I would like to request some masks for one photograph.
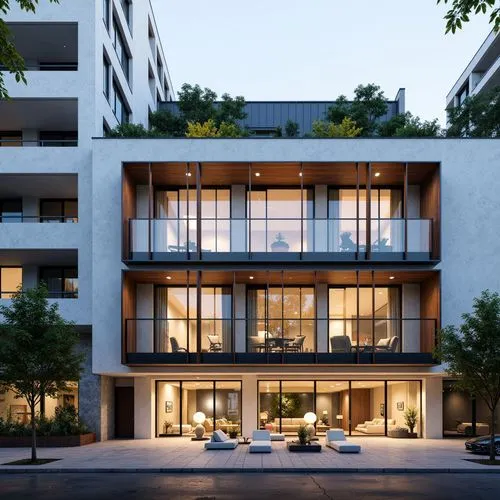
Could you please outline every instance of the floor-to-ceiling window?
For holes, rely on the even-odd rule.
[[[196,287],[162,286],[156,286],[155,291],[155,352],[197,352],[198,312]],[[201,352],[232,352],[232,292],[231,287],[216,287],[204,286],[200,288],[201,296]]]
[[[308,221],[314,217],[314,201],[312,189],[291,188],[287,189],[260,189],[247,192],[248,242],[248,250],[252,252],[301,252],[308,251],[308,245],[312,247],[312,242],[308,241],[312,235],[308,235],[310,229]]]
[[[208,436],[216,429],[220,429],[228,433],[241,433],[241,416],[242,412],[241,387],[241,381],[196,381],[175,381],[171,382],[161,381],[156,381],[156,435],[160,437],[185,435],[193,436],[197,424],[193,419],[195,413],[202,412],[205,418],[202,424]]]
[[[408,428],[405,414],[409,409],[416,410],[417,424],[414,430],[421,437],[421,381],[378,381],[368,380],[346,381],[331,380],[311,381],[272,381],[259,381],[258,387],[259,407],[259,426],[274,432],[282,432],[289,435],[296,435],[298,428],[305,423],[304,416],[308,411],[316,414],[316,434],[324,434],[329,428],[341,428],[348,434],[356,436],[381,436],[388,435],[399,427]]]
[[[401,295],[399,286],[389,287],[377,287],[341,287],[329,288],[329,346],[330,352],[350,352],[357,346],[363,351],[372,352],[376,349],[391,352],[400,352],[401,308]]]
[[[315,295],[313,287],[284,287],[248,287],[247,292],[247,351],[252,352],[315,352]]]
[[[366,189],[360,189],[358,198],[356,189],[333,188],[329,190],[329,201],[328,212],[330,221],[329,230],[329,250],[335,252],[365,252],[367,243],[367,232],[370,231],[371,251],[376,252],[403,252],[404,248],[403,240],[404,234],[404,227],[401,219],[402,211],[402,194],[400,189],[371,189],[370,214],[369,228],[367,225],[367,193]]]

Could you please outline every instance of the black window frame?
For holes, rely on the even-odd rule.
[[[103,0],[103,20],[106,27],[109,31],[109,22],[111,10],[111,0]]]
[[[71,222],[78,222],[78,198],[41,198],[39,201],[40,222],[45,223],[57,221],[62,223]],[[60,203],[61,210],[60,211],[60,215],[55,216],[47,215],[43,215],[43,203]],[[66,202],[73,202],[77,204],[77,216],[67,215],[66,210]]]
[[[121,89],[116,79],[113,79],[113,103],[112,107],[114,115],[120,124],[129,123],[130,119],[130,111],[127,102]],[[121,105],[121,112],[119,117],[117,114],[117,107],[116,109],[117,100],[119,100]]]
[[[57,270],[60,271],[60,275],[59,279],[61,284],[61,290],[52,290],[48,289],[48,294],[49,298],[56,298],[60,299],[65,298],[71,298],[75,299],[78,298],[79,290],[79,285],[78,266],[43,266],[39,268],[38,279],[39,283],[45,282],[48,288],[49,282],[43,279],[43,275],[44,271],[52,270],[53,271]],[[77,286],[76,291],[72,292],[65,292],[65,279],[76,279]],[[76,274],[76,278],[70,276],[66,276],[66,272],[73,272]]]
[[[130,61],[131,57],[127,46],[123,32],[120,28],[120,24],[118,20],[113,15],[113,46],[123,72],[128,83],[130,83]]]

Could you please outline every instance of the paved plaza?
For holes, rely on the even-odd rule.
[[[284,442],[272,442],[273,452],[269,454],[249,454],[247,445],[240,445],[234,450],[205,451],[203,442],[192,441],[188,438],[170,438],[146,440],[113,440],[75,448],[42,448],[38,450],[39,458],[57,458],[61,460],[44,465],[24,467],[0,465],[0,471],[18,471],[28,469],[50,471],[111,471],[130,470],[157,472],[195,472],[224,471],[228,472],[275,471],[305,472],[366,471],[378,472],[417,471],[463,471],[500,472],[500,468],[476,464],[463,459],[475,457],[464,451],[464,440],[423,440],[392,439],[383,437],[352,437],[352,441],[360,444],[363,451],[359,454],[340,454],[324,446],[321,453],[289,453]],[[29,457],[29,448],[0,448],[0,464]],[[324,437],[320,437],[320,443],[324,444]]]

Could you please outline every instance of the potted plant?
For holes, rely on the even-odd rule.
[[[233,429],[229,432],[229,437],[232,439],[236,439],[238,435],[239,431],[239,428],[237,427]]]
[[[271,244],[271,248],[273,252],[287,252],[290,248],[288,243],[285,240],[285,236],[281,233],[277,233],[276,238],[275,236],[276,241],[275,241]]]
[[[299,444],[304,445],[308,444],[310,443],[309,438],[309,432],[306,426],[304,425],[300,425],[297,434],[299,442]]]
[[[418,412],[416,408],[414,407],[409,407],[405,410],[404,414],[404,418],[405,422],[409,429],[409,433],[408,437],[412,438],[416,438],[417,437],[417,433],[413,432],[417,424],[418,420]]]

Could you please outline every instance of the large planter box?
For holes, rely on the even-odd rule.
[[[95,433],[89,433],[87,434],[72,436],[37,436],[37,447],[74,447],[87,445],[96,442],[96,437]],[[24,436],[20,437],[10,436],[0,436],[0,447],[8,448],[21,447],[31,447],[31,437]]]
[[[389,430],[388,432],[388,436],[392,438],[407,438],[414,439],[418,438],[418,434],[414,432],[415,433],[411,433],[406,429],[400,429],[398,430]]]
[[[316,443],[307,444],[303,445],[299,443],[293,442],[287,442],[287,449],[291,452],[317,453],[321,452],[321,445]]]

